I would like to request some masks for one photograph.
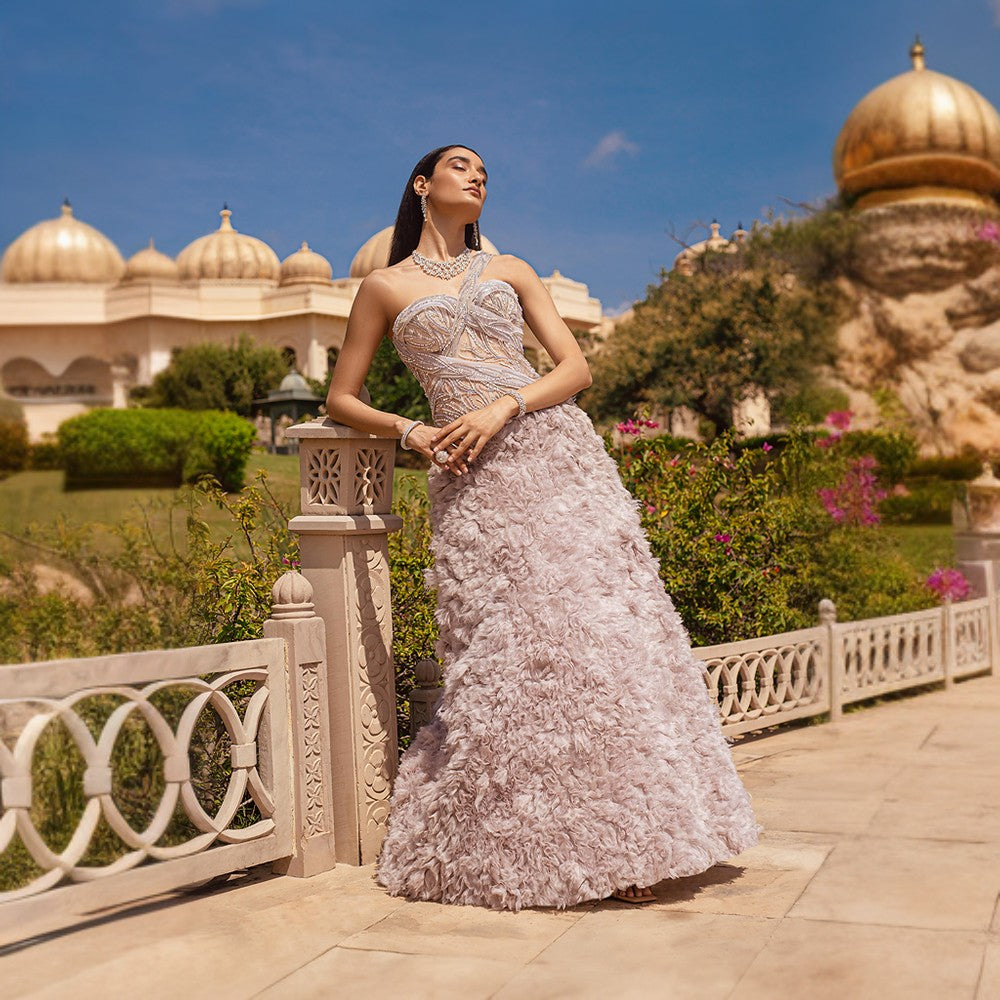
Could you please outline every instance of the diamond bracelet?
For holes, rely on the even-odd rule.
[[[505,394],[508,394],[515,398],[518,403],[518,416],[524,416],[526,409],[525,400],[519,391],[515,390],[510,390]]]
[[[412,450],[407,443],[407,438],[410,432],[419,424],[423,424],[422,420],[418,419],[411,422],[401,435],[400,441],[400,445],[403,449]]]

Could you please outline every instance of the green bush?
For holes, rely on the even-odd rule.
[[[962,500],[965,495],[965,486],[963,482],[940,478],[919,478],[909,477],[905,483],[906,493],[893,493],[881,502],[879,509],[888,522],[899,524],[949,524],[952,520],[952,508],[954,500]]]
[[[916,479],[935,478],[944,480],[965,482],[977,478],[982,471],[983,457],[974,452],[964,452],[957,455],[920,458],[913,462],[908,471],[909,477]]]
[[[392,597],[393,653],[396,674],[397,724],[401,747],[408,746],[409,694],[415,682],[414,667],[420,659],[434,659],[438,628],[435,620],[436,592],[426,586],[422,572],[433,564],[430,542],[429,502],[425,491],[414,476],[402,476],[397,481],[391,509],[403,519],[402,529],[389,535],[390,583]]]
[[[29,467],[34,470],[54,470],[63,468],[63,460],[57,437],[53,435],[46,435],[39,441],[33,442],[30,447]]]
[[[0,473],[6,473],[19,471],[27,467],[30,451],[26,425],[19,419],[0,419]]]
[[[256,433],[250,423],[234,414],[211,411],[98,409],[66,421],[59,428],[59,448],[65,467],[67,488],[174,485],[193,481],[204,475],[214,476],[226,490],[239,490]]]
[[[894,539],[874,525],[837,524],[820,499],[819,491],[842,483],[853,456],[844,449],[818,448],[808,433],[792,432],[783,436],[778,449],[765,440],[757,447],[734,448],[731,434],[723,435],[709,446],[689,441],[681,452],[655,438],[635,440],[616,450],[605,437],[627,489],[645,504],[644,526],[666,587],[695,644],[707,645],[771,634],[815,623],[819,599],[832,598],[844,617],[860,617],[927,607],[930,601],[913,572],[896,552]]]
[[[288,363],[279,349],[266,345],[258,345],[244,333],[235,343],[227,346],[209,343],[174,349],[169,366],[156,375],[151,386],[135,388],[130,397],[135,404],[151,408],[176,408],[195,411],[214,410],[232,411],[247,417],[251,415],[253,399],[264,397],[271,390],[276,389],[288,371]]]
[[[906,477],[917,457],[917,444],[912,435],[903,431],[846,431],[842,434],[837,449],[845,454],[856,457],[872,455],[877,460],[879,477],[888,488],[900,482]]]

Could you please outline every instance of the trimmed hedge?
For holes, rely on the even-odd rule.
[[[28,464],[30,449],[26,425],[21,420],[13,419],[0,419],[0,472],[16,472],[25,468]]]
[[[59,447],[66,472],[66,488],[101,488],[123,486],[177,486],[205,475],[213,475],[228,492],[242,488],[244,471],[255,439],[255,430],[247,420],[234,414],[215,411],[191,411],[172,409],[97,409],[66,421],[58,428]]]

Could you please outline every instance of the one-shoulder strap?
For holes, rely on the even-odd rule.
[[[456,350],[466,328],[468,318],[477,283],[483,270],[493,255],[484,251],[478,251],[469,265],[467,274],[459,290],[458,301],[453,322],[451,327],[449,339],[442,353],[449,355]]]
[[[476,285],[484,269],[493,255],[485,251],[477,251],[470,264],[468,270],[467,275],[460,288],[459,295],[460,300],[463,300],[474,291]]]

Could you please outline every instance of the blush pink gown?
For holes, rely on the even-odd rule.
[[[428,477],[435,563],[424,578],[438,593],[439,656],[446,680],[436,719],[420,731],[402,758],[392,797],[388,832],[378,861],[377,880],[395,896],[513,910],[531,906],[563,907],[607,896],[617,888],[695,874],[756,844],[759,828],[684,627],[664,587],[639,519],[639,503],[629,494],[591,421],[573,399],[509,420],[460,478],[434,467]],[[405,308],[394,323],[393,340],[399,355],[420,381],[438,427],[540,377],[523,355],[523,320],[517,296],[508,282],[479,278],[491,255],[477,252],[458,295],[430,295]]]

